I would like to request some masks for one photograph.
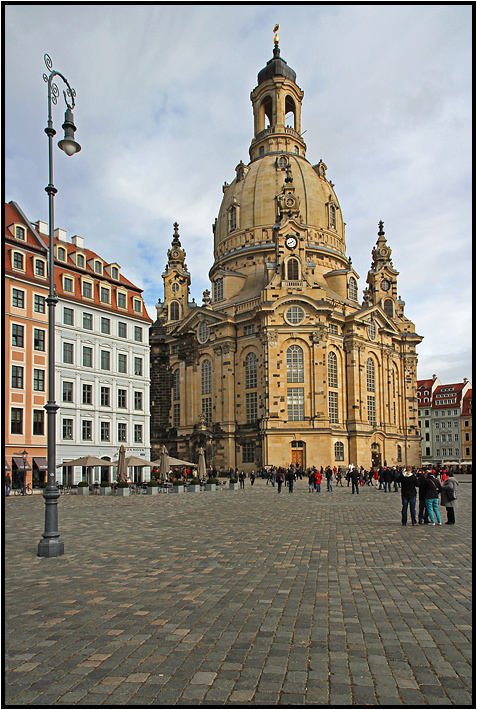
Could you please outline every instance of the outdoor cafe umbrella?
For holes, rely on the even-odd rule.
[[[59,468],[67,466],[78,466],[89,467],[106,466],[110,466],[117,465],[113,462],[111,462],[94,456],[88,455],[87,456],[72,460],[63,461],[62,463],[57,465],[56,468]]]
[[[206,466],[204,450],[201,446],[199,450],[198,471],[198,477],[201,478],[205,478],[206,476]]]
[[[167,450],[164,444],[161,448],[161,452],[159,462],[159,473],[161,479],[166,479],[168,475],[169,467],[169,459]]]
[[[133,455],[124,458],[124,464],[126,468],[133,467],[133,466],[140,467],[146,466],[151,467],[155,466],[156,464],[150,461],[143,458],[137,457]],[[113,465],[119,465],[120,461],[120,457],[118,460],[113,462]],[[120,456],[121,458],[121,451]]]

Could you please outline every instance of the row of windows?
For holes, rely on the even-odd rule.
[[[443,457],[456,455],[454,456],[458,457],[460,456],[460,449],[457,448],[453,450],[452,448],[443,448],[442,450],[440,449],[436,449],[436,456],[438,457],[443,456]],[[453,451],[455,452],[453,455]]]
[[[26,343],[25,330],[24,325],[12,324],[12,339],[11,343],[13,347],[24,348]],[[42,329],[34,328],[33,333],[33,346],[34,350],[44,352],[45,350],[45,341],[46,331]]]
[[[82,346],[82,363],[83,367],[93,368],[94,364],[93,348],[88,346]],[[63,363],[68,364],[75,364],[74,359],[74,343],[63,342]],[[111,355],[110,351],[100,350],[100,369],[110,371],[111,369]],[[117,363],[117,372],[126,374],[128,373],[127,356],[126,354],[119,353]],[[134,357],[134,375],[139,376],[143,376],[143,358],[139,357]]]
[[[62,440],[73,440],[74,436],[74,420],[66,418],[62,420]],[[83,441],[92,441],[93,437],[93,420],[81,420],[81,437]],[[111,442],[111,422],[105,421],[100,421],[100,440],[104,442]],[[127,423],[121,422],[118,423],[117,436],[118,442],[127,442]],[[134,443],[143,443],[143,424],[134,424]]]
[[[12,307],[23,309],[25,308],[25,291],[16,288],[12,288]],[[46,297],[38,294],[34,294],[33,299],[33,308],[34,312],[39,313],[46,313]]]
[[[10,430],[11,434],[23,434],[23,428],[24,424],[23,417],[23,408],[13,408],[11,410],[11,423]],[[44,410],[39,410],[33,409],[33,429],[32,431],[33,435],[44,435],[45,431],[45,414]]]
[[[94,282],[82,280],[81,291],[83,297],[89,299],[93,300],[93,294]],[[111,291],[110,287],[99,285],[99,298],[102,303],[107,304],[111,304]],[[64,275],[63,276],[63,291],[74,294],[75,290],[74,278]],[[118,291],[116,294],[116,303],[118,308],[127,310],[127,293]],[[141,299],[133,298],[133,309],[135,313],[142,313],[142,304]]]
[[[443,442],[448,441],[452,441],[452,434],[443,434],[441,435],[435,435],[435,441],[438,442],[442,441]],[[454,434],[454,441],[459,441],[459,434],[455,433],[457,434]],[[466,439],[467,441],[470,439]]]
[[[242,447],[242,463],[254,463],[255,461],[256,449],[255,442],[246,442]],[[336,442],[334,445],[334,450],[335,462],[344,461],[344,456],[345,448],[343,442]]]
[[[25,272],[26,270],[26,260],[27,258],[25,254],[21,252],[13,252],[12,257],[12,265],[14,270]],[[41,277],[46,277],[47,269],[46,260],[38,258],[34,258],[34,275]]]
[[[75,325],[74,318],[75,314],[73,309],[68,307],[63,307],[63,323],[66,325]],[[85,312],[82,313],[82,328],[93,331],[93,314]],[[100,332],[104,334],[111,334],[111,319],[106,317],[100,317]],[[120,321],[117,324],[117,333],[118,337],[127,339],[128,335],[128,324]],[[143,339],[143,328],[140,326],[134,326],[134,340],[141,343]]]
[[[24,375],[24,366],[17,366],[13,365],[11,369],[11,387],[17,389],[23,389],[25,384]],[[33,368],[33,390],[44,392],[45,390],[45,370],[36,368]]]
[[[62,401],[66,403],[74,403],[74,383],[70,381],[62,381]],[[93,384],[82,383],[82,405],[93,405]],[[101,386],[100,391],[100,404],[104,407],[111,407],[111,387]],[[117,404],[118,408],[127,408],[127,389],[117,389]],[[133,394],[135,410],[143,410],[143,392],[135,390]]]

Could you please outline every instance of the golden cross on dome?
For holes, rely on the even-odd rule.
[[[279,38],[277,33],[279,28],[279,24],[275,24],[273,31],[275,34],[274,41],[275,45],[278,45],[279,43]]]

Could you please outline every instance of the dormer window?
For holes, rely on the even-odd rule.
[[[16,225],[15,228],[15,237],[20,240],[25,241],[26,233],[26,231],[24,227]]]
[[[63,289],[64,291],[69,293],[73,293],[74,289],[74,282],[72,278],[65,276],[63,276]]]
[[[118,308],[122,308],[125,309],[126,307],[126,294],[118,291],[117,296],[117,304]]]
[[[84,256],[80,254],[77,254],[76,262],[78,267],[80,268],[84,268],[85,262]]]
[[[57,247],[57,259],[61,261],[66,261],[66,252],[65,248],[61,247]]]
[[[37,276],[44,277],[45,275],[45,263],[43,260],[39,259],[35,259],[35,275]]]
[[[19,252],[13,252],[13,261],[12,259],[14,269],[24,271],[24,257],[23,253]]]
[[[118,268],[113,266],[112,268],[111,266],[111,275],[113,279],[117,280],[119,277],[119,272]]]
[[[139,313],[141,313],[142,309],[142,305],[141,300],[137,299],[134,299],[133,304],[134,312]]]
[[[348,284],[348,298],[352,300],[357,300],[358,298],[358,293],[357,282],[355,278],[350,276]]]
[[[102,274],[102,265],[100,261],[95,261],[94,264],[94,269],[95,273]]]
[[[100,287],[100,302],[109,304],[110,302],[110,292],[108,288],[104,287]]]

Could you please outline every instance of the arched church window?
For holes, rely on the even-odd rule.
[[[349,279],[348,286],[348,295],[349,299],[353,300],[357,300],[358,296],[358,292],[357,283],[356,279],[354,277],[350,277]]]
[[[394,305],[392,300],[387,298],[384,302],[384,311],[387,316],[391,318],[395,317],[394,316]]]
[[[291,281],[295,281],[299,280],[299,264],[298,259],[292,258],[287,261],[287,280]]]
[[[329,216],[330,228],[336,228],[336,210],[335,206],[331,204],[329,208]]]
[[[336,461],[344,461],[344,443],[342,442],[336,442],[334,446],[335,460]]]
[[[210,360],[203,360],[201,368],[201,373],[202,395],[211,394],[212,388],[211,379],[211,375],[212,365]]]
[[[214,301],[218,301],[223,300],[223,278],[219,278],[214,281],[213,285],[213,289]]]
[[[338,388],[337,363],[337,355],[333,352],[328,353],[328,387]]]
[[[366,364],[367,388],[367,392],[375,392],[375,366],[373,360],[370,358],[368,358]]]
[[[295,155],[298,155],[299,154],[299,150],[297,145],[296,147],[295,145],[294,150]]]
[[[287,351],[287,383],[304,382],[304,364],[303,351],[301,347],[297,345],[291,345]]]
[[[179,304],[177,301],[173,301],[170,305],[170,320],[175,321],[175,320],[179,320]]]
[[[173,399],[175,400],[179,400],[180,398],[180,371],[178,367],[174,372],[173,375]]]
[[[265,152],[265,150],[264,146],[260,146],[259,149],[259,157],[263,157]]]
[[[247,355],[245,362],[245,388],[248,389],[257,388],[257,358],[256,354],[252,352]]]
[[[399,444],[397,447],[397,463],[402,462],[402,448]]]
[[[229,212],[229,232],[231,232],[235,230],[237,226],[237,216],[236,209],[235,205],[232,205]]]

